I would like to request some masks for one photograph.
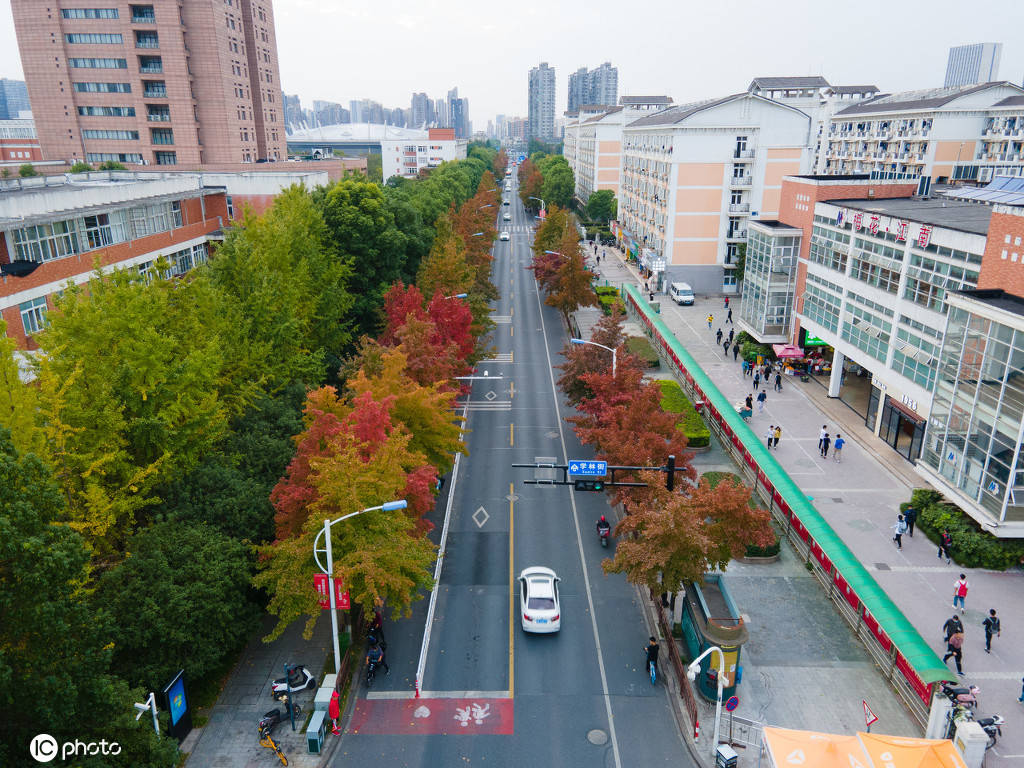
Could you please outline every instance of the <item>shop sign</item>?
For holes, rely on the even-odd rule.
[[[806,336],[803,344],[805,347],[810,346],[827,346],[827,342],[817,337],[808,335]]]
[[[917,241],[917,246],[920,248],[925,248],[929,245],[932,229],[930,226],[922,225],[919,231]]]
[[[853,224],[855,230],[860,231],[863,227],[863,213],[857,212],[853,218]]]
[[[917,401],[911,398],[907,395],[902,395],[901,402],[909,407],[916,412],[918,409],[918,405]]]
[[[905,242],[907,239],[907,235],[909,227],[909,222],[905,220],[902,220],[897,223],[897,230],[896,234],[897,240]]]

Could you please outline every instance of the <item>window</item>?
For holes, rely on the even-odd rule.
[[[181,207],[181,201],[173,201],[171,204],[171,215],[173,227],[178,228],[183,227],[183,221]]]
[[[135,44],[136,48],[159,48],[159,41],[157,32],[147,31],[135,31]]]
[[[114,8],[97,8],[93,9],[85,8],[79,9],[62,9],[61,13],[64,19],[115,19],[119,18],[118,9]]]
[[[14,231],[15,252],[17,259],[38,262],[44,262],[68,256],[79,252],[74,219],[25,227]]]
[[[151,74],[162,73],[162,59],[158,56],[138,56],[139,68],[140,73]]]
[[[134,107],[96,106],[81,106],[77,108],[79,116],[101,116],[124,117],[134,117],[136,113]]]
[[[170,151],[159,151],[155,153],[155,161],[157,165],[177,165],[176,152]]]
[[[165,122],[170,121],[170,110],[168,106],[164,105],[147,105],[147,119],[151,122]]]
[[[116,243],[123,242],[125,238],[122,212],[117,212],[113,214],[100,214],[84,217],[84,233],[89,249],[95,249]]]
[[[129,213],[133,231],[136,238],[167,231],[180,219],[180,210],[176,217],[171,203],[164,202],[132,208]]]
[[[229,219],[234,219],[234,212],[233,201],[232,196],[228,195],[226,197],[226,202],[228,214]]]
[[[174,145],[173,129],[155,128],[151,130],[151,140],[153,144],[168,145]]]
[[[130,5],[132,24],[149,23],[155,23],[155,14],[153,5]]]
[[[69,58],[69,67],[74,68],[120,69],[127,69],[127,60],[123,58]]]
[[[130,83],[111,82],[77,82],[73,84],[75,92],[102,93],[131,93],[131,87]]]
[[[44,296],[20,304],[20,309],[25,335],[29,336],[40,331],[45,327],[46,323],[47,302]]]
[[[164,81],[145,81],[144,79],[143,84],[144,90],[143,95],[147,98],[163,98],[167,97],[167,93],[166,86]]]
[[[132,130],[83,130],[82,135],[84,139],[95,140],[139,140],[139,132]]]
[[[118,33],[65,33],[65,41],[70,44],[106,44],[119,45],[123,44],[123,36]]]
[[[86,161],[90,163],[100,163],[109,161],[133,164],[142,164],[142,155],[139,153],[87,153],[86,157]]]

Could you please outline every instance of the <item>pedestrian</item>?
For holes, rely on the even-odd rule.
[[[721,344],[723,336],[723,332],[721,328],[719,328],[716,333],[716,343]]]
[[[607,253],[606,249],[602,249],[602,254],[597,258],[599,259],[603,257],[606,258],[607,254]]]
[[[938,551],[938,558],[945,556],[946,563],[950,565],[951,559],[950,551],[952,544],[952,540],[948,530],[944,528],[940,536],[940,539]]]
[[[745,399],[745,404],[746,410],[753,410],[753,401],[752,394],[748,394]]]
[[[1022,678],[1022,686],[1021,695],[1018,699],[1018,701],[1024,703],[1024,678]]]
[[[734,362],[738,358],[739,350],[739,344],[738,342],[733,345]]]
[[[770,425],[767,431],[766,435],[767,449],[770,450],[772,446],[775,432],[775,425]]]
[[[781,426],[777,425],[776,424],[774,432],[774,446],[777,450],[782,433]]]
[[[761,380],[760,371],[754,371],[753,378],[753,387],[756,392],[759,388],[760,378]]]
[[[902,514],[898,514],[897,522],[891,527],[894,531],[893,541],[896,543],[898,550],[902,550],[902,537],[906,532],[907,528],[906,523]]]
[[[340,735],[340,731],[338,726],[338,722],[340,718],[340,710],[339,693],[336,689],[332,694],[329,704],[328,715],[333,720],[333,725],[331,731],[333,735]]]
[[[818,445],[819,453],[821,453],[822,449],[822,445],[823,441],[827,434],[827,425],[823,425],[820,431],[819,436],[819,441]]]
[[[985,633],[985,649],[986,653],[991,653],[991,641],[993,634],[1000,637],[1000,622],[996,615],[996,609],[990,609],[988,617],[984,620],[983,625]]]
[[[918,512],[913,506],[908,506],[903,513],[908,526],[908,534],[912,539]]]
[[[775,377],[774,388],[776,392],[782,392],[782,379],[781,372],[777,370]]]
[[[733,322],[732,314],[732,310],[731,306],[728,310],[726,322],[731,324]]]
[[[831,443],[830,434],[826,432],[824,436],[821,440],[821,454],[822,458],[827,458],[828,451]]]
[[[714,320],[714,315],[709,313],[707,316],[706,320],[708,325],[709,331],[712,327],[712,324]]]
[[[963,633],[963,626],[958,614],[954,612],[950,619],[947,620],[943,626],[943,630],[945,634],[945,640],[947,643],[952,635],[958,632]]]
[[[766,391],[761,389],[757,397],[758,405],[758,409],[759,413],[763,413],[764,408],[764,404],[767,398]]]
[[[655,292],[654,290],[650,290],[649,293],[649,301],[653,303]]]
[[[743,375],[745,376],[747,375],[748,365],[748,361],[745,359],[742,363],[742,367]],[[734,354],[736,351],[736,347],[734,347]]]
[[[954,582],[954,587],[953,608],[956,609],[958,601],[961,610],[965,610],[965,600],[969,587],[967,579],[964,573],[960,573],[958,580]]]
[[[954,659],[958,675],[963,676],[962,663],[962,648],[964,636],[962,632],[957,632],[952,635],[947,642],[947,652],[942,659],[945,664],[951,656]]]
[[[723,344],[724,355],[727,357],[728,355],[730,343],[727,339]]]
[[[728,309],[730,304],[730,300],[728,296],[727,295],[724,299],[724,309]]]
[[[841,463],[841,458],[842,450],[845,444],[845,440],[837,433],[833,446],[833,451],[834,461],[837,463]],[[906,519],[906,515],[904,515],[904,519]]]
[[[729,339],[730,343],[732,343],[734,336],[734,329],[730,329],[729,335]]]

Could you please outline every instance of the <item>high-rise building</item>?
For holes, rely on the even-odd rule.
[[[610,62],[604,62],[597,68],[588,72],[589,103],[613,106],[617,104],[618,98],[618,69],[612,66]]]
[[[30,104],[25,81],[0,78],[0,120],[19,119],[19,113],[30,111]]]
[[[567,110],[570,112],[578,111],[580,107],[590,103],[589,98],[589,82],[587,69],[584,67],[569,75],[568,82],[568,105]]]
[[[32,0],[12,0],[14,22],[29,94],[44,156],[53,160],[169,165],[285,159],[285,136],[272,0],[158,0],[116,7],[55,7]]]
[[[436,123],[436,127],[449,127],[450,125],[447,104],[444,98],[435,99],[434,106],[434,119]]]
[[[287,131],[289,132],[294,128],[313,123],[313,111],[302,108],[300,99],[298,95],[290,95],[282,93],[282,107]]]
[[[432,103],[426,93],[421,92],[412,94],[411,107],[412,114],[411,121],[411,127],[422,129],[430,122],[430,114],[432,111]]]
[[[617,104],[618,76],[617,68],[613,67],[610,62],[605,62],[597,68],[589,71],[584,67],[569,75],[568,96],[568,111],[573,112],[586,105],[604,105],[613,106]]]
[[[979,43],[952,47],[950,48],[945,78],[944,87],[951,87],[978,84],[997,80],[1002,47],[1002,43]]]
[[[528,78],[528,128],[530,138],[536,138],[545,141],[551,141],[554,137],[555,90],[556,86],[555,69],[548,66],[547,62],[542,62],[539,66],[531,69]]]

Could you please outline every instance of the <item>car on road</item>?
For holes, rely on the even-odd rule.
[[[506,221],[510,221],[511,219],[511,215],[509,212],[505,212],[503,216],[503,220]]]
[[[510,203],[508,199],[504,199],[502,205],[505,206],[509,206],[510,204]]]
[[[500,240],[503,241],[509,241],[510,239],[510,235],[508,231],[502,231],[500,235]]]
[[[535,633],[552,633],[560,630],[560,607],[558,587],[559,578],[552,569],[539,566],[524,568],[519,577],[521,604],[521,622],[524,631]]]

